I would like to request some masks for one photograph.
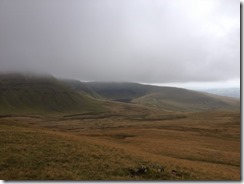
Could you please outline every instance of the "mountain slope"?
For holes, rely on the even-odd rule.
[[[60,80],[61,82],[72,90],[73,90],[83,95],[84,95],[94,98],[103,99],[103,97],[102,97],[97,93],[88,85],[87,85],[88,83],[77,81],[79,80],[67,79],[64,79]]]
[[[171,87],[163,87],[123,82],[125,83],[105,82],[82,82],[74,80],[58,80],[51,76],[37,76],[14,74],[2,75],[0,77],[0,114],[38,113],[47,113],[51,112],[62,113],[78,113],[92,111],[94,112],[108,110],[105,106],[105,101],[111,101],[128,102],[156,108],[163,110],[177,112],[175,111],[182,112],[203,111],[216,109],[231,110],[240,110],[240,101],[233,98],[223,97],[206,93]],[[112,102],[110,106],[114,106]]]
[[[167,88],[165,87],[161,92],[149,94],[138,98],[133,100],[133,102],[150,106],[157,107],[163,110],[178,111],[194,111],[219,110],[236,110],[240,109],[240,102],[237,100],[233,98],[223,97],[200,92],[182,89],[174,88]]]
[[[65,81],[67,86],[68,85],[73,89],[80,92],[84,92],[84,88],[89,89],[89,93],[88,91],[85,92],[88,92],[90,96],[97,97],[109,100],[129,102],[134,99],[151,93],[153,92],[157,92],[161,90],[161,88],[157,86],[146,85],[142,85],[138,83],[122,82],[85,82]]]
[[[40,112],[44,113],[49,112],[59,112],[88,111],[92,110],[93,111],[100,110],[101,108],[100,104],[96,101],[91,99],[86,96],[77,93],[71,90],[56,79],[51,76],[39,76],[16,74],[10,74],[4,75],[3,73],[0,77],[0,114],[17,113],[35,113]]]
[[[212,95],[207,93],[195,91],[172,87],[163,87],[147,85],[144,85],[136,83],[131,83],[99,82],[90,82],[81,84],[86,86],[99,96],[105,99],[123,102],[131,102],[153,107],[159,108],[163,110],[178,111],[202,111],[215,109],[234,110],[240,110],[240,102],[238,99],[227,97],[223,97],[216,95]]]

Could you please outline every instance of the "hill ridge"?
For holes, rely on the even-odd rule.
[[[175,87],[161,86],[155,86],[151,85],[128,82],[80,82],[75,84],[77,85],[81,85],[89,87],[96,95],[103,99],[108,100],[130,103],[136,103],[152,107],[155,107],[166,110],[185,111],[202,111],[214,109],[236,110],[240,109],[240,101],[237,99],[215,95],[204,92]],[[74,87],[71,89],[77,90],[79,87]]]
[[[74,113],[103,111],[108,110],[104,102],[109,101],[111,106],[116,105],[110,101],[117,101],[116,106],[122,103],[126,103],[129,105],[132,103],[151,108],[151,107],[166,111],[185,112],[203,111],[216,109],[227,110],[240,110],[240,101],[231,98],[219,96],[197,91],[180,88],[170,87],[164,87],[128,82],[81,82],[77,80],[63,80],[50,76],[11,74],[0,74],[0,114],[23,113]]]
[[[1,74],[0,77],[0,114],[13,113],[46,113],[53,112],[60,113],[78,111],[86,111],[90,110],[95,111],[99,109],[100,105],[95,100],[91,99],[86,96],[79,94],[76,91],[72,90],[57,79],[52,76],[32,76],[17,74],[19,75],[5,75]]]

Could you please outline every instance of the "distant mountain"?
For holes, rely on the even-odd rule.
[[[233,98],[227,97],[223,97],[215,95],[212,95],[205,93],[183,89],[177,88],[169,88],[163,87],[162,91],[155,93],[150,94],[134,99],[133,102],[151,106],[161,108],[159,109],[165,110],[176,111],[189,112],[198,111],[219,110],[239,110],[240,108],[240,101]]]
[[[114,108],[115,109],[122,109],[126,108],[135,110],[135,106],[139,108],[136,111],[142,107],[148,108],[148,110],[153,109],[175,112],[183,112],[202,111],[218,109],[231,110],[240,110],[240,100],[234,98],[215,95],[207,93],[172,87],[163,87],[125,82],[121,83],[111,82],[82,82],[75,80],[61,80],[57,79],[52,76],[43,76],[16,74],[0,74],[0,115],[7,114],[13,114],[40,113],[44,114],[51,113],[70,113],[95,112],[108,111]],[[117,102],[127,102],[122,104]]]
[[[87,97],[72,90],[68,87],[55,78],[51,76],[37,76],[33,75],[13,74],[0,74],[0,114],[4,114],[35,113],[56,113],[73,112],[92,111],[96,111],[102,109],[101,105],[97,101]]]
[[[90,96],[97,96],[103,99],[129,103],[134,103],[169,111],[184,111],[182,112],[191,111],[201,111],[217,109],[234,110],[240,109],[240,101],[237,99],[228,97],[224,97],[216,95],[212,95],[207,93],[189,90],[180,88],[170,87],[164,87],[148,85],[144,85],[136,83],[131,83],[125,82],[121,83],[115,82],[79,82],[81,83],[76,83],[76,87],[71,88],[82,92],[84,88],[88,88],[91,92]]]
[[[213,88],[215,89],[211,89],[201,90],[203,91],[214,94],[218,95],[231,97],[240,98],[240,88]]]

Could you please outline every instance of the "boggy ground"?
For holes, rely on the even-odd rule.
[[[228,111],[208,111],[210,112],[186,113],[162,113],[148,114],[144,112],[140,114],[125,114],[116,112],[99,114],[88,113],[51,116],[0,117],[0,179],[6,180],[55,179],[78,180],[240,180],[240,113]]]

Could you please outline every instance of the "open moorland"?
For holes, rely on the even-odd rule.
[[[75,81],[60,81],[54,78],[36,78],[11,75],[2,75],[0,79],[0,160],[0,178],[4,180],[50,180],[54,179],[75,180],[240,180],[240,158],[241,154],[240,141],[240,103],[238,99],[217,96],[178,88],[164,88],[135,84],[102,84],[96,85],[96,83],[86,84]]]

